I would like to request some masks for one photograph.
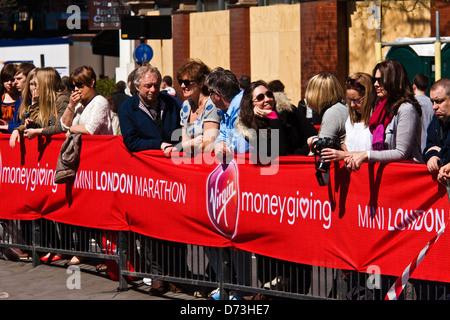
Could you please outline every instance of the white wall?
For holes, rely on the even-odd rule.
[[[96,55],[92,54],[92,49],[90,41],[73,41],[72,44],[67,43],[61,44],[36,44],[40,40],[32,40],[31,45],[27,45],[27,41],[17,41],[17,45],[13,46],[14,42],[10,41],[0,42],[0,68],[3,67],[4,62],[9,61],[32,61],[36,67],[53,67],[57,69],[62,76],[68,75],[76,68],[84,64],[93,66],[98,78],[101,74],[110,78],[115,78],[116,69],[119,65],[119,58],[117,57]],[[44,66],[41,65],[41,54],[44,58]]]
[[[50,45],[42,45],[20,46],[12,46],[0,47],[0,64],[3,66],[4,61],[32,61],[36,67],[42,67],[41,62],[41,55],[43,55],[44,61],[44,66],[50,66],[58,69],[61,75],[68,75],[69,71],[69,44],[54,44]]]

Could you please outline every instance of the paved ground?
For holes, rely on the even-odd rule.
[[[199,300],[192,295],[169,292],[162,297],[156,297],[148,294],[149,287],[138,280],[135,286],[126,291],[117,292],[118,282],[112,280],[105,274],[98,273],[95,269],[96,262],[94,261],[79,265],[79,274],[77,269],[68,269],[64,265],[65,261],[62,260],[48,265],[43,264],[37,267],[33,267],[32,263],[27,261],[19,261],[17,262],[0,259],[0,301],[5,300],[169,300]],[[79,289],[75,286],[79,284]]]

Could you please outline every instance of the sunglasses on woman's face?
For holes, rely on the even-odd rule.
[[[183,85],[186,87],[187,87],[195,81],[193,80],[186,80],[178,79],[178,82],[180,86]]]
[[[81,89],[85,86],[84,83],[80,82],[75,82],[77,83],[72,84],[72,86],[75,90],[75,88]]]
[[[253,101],[257,101],[260,102],[264,100],[265,98],[266,97],[270,99],[273,99],[274,97],[273,93],[270,91],[266,91],[265,93],[261,93],[257,95]]]
[[[373,79],[373,83],[374,85],[377,81],[380,86],[384,83],[382,83],[382,78],[380,77],[374,77]]]

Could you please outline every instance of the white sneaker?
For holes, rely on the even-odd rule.
[[[278,276],[271,281],[264,284],[264,289],[276,289],[278,285],[278,288],[282,288],[285,284],[285,282],[282,276]]]
[[[145,285],[150,286],[152,285],[152,279],[150,278],[143,278],[143,280],[142,280]]]

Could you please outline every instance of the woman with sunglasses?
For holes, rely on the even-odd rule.
[[[184,100],[180,113],[182,130],[182,150],[187,153],[208,152],[212,151],[212,147],[218,133],[222,113],[214,104],[211,100],[209,91],[204,83],[207,75],[211,72],[209,67],[205,65],[202,61],[195,59],[189,59],[177,72],[177,79],[182,91],[183,100]]]
[[[353,152],[345,160],[347,168],[351,170],[358,170],[361,164],[366,161],[373,162],[389,162],[413,159],[417,161],[421,161],[422,155],[420,151],[421,137],[421,107],[415,98],[412,86],[407,73],[403,65],[396,61],[387,61],[379,62],[375,67],[373,71],[374,86],[376,94],[375,108],[371,116],[369,124],[369,128],[372,134],[372,150]]]
[[[73,89],[69,100],[69,104],[61,119],[61,125],[63,129],[68,135],[74,133],[96,135],[111,135],[116,133],[113,132],[111,108],[107,99],[98,93],[95,88],[96,82],[96,74],[92,67],[87,65],[83,65],[74,70],[70,75],[70,79]]]
[[[28,74],[27,83],[23,91],[23,100],[20,109],[19,117],[23,123],[13,131],[10,138],[10,146],[14,148],[17,140],[19,142],[21,136],[28,139],[32,139],[40,135],[48,137],[63,132],[61,127],[59,121],[69,102],[68,96],[64,94],[60,74],[53,68],[51,67],[35,68]]]
[[[308,107],[321,116],[322,119],[318,136],[310,137],[308,140],[308,144],[311,150],[314,151],[314,142],[321,138],[329,138],[335,141],[340,146],[343,144],[346,132],[345,129],[345,125],[348,115],[348,110],[345,104],[345,95],[343,87],[334,75],[327,73],[322,73],[312,77],[308,82],[305,93],[305,98]]]
[[[358,151],[371,150],[372,135],[369,129],[369,122],[373,109],[375,96],[375,92],[373,84],[372,76],[366,73],[356,73],[346,80],[346,91],[347,95],[346,99],[348,107],[348,117],[345,124],[346,135],[341,150],[326,148],[321,151],[321,156],[326,162],[343,160],[351,151]]]
[[[240,106],[240,113],[235,125],[236,131],[248,141],[254,147],[260,148],[260,140],[264,139],[267,146],[267,156],[271,156],[291,154],[306,155],[310,152],[307,143],[307,138],[317,134],[317,131],[312,124],[308,121],[301,111],[294,107],[283,91],[274,93],[268,89],[268,86],[263,80],[252,82],[244,92]],[[278,130],[278,141],[272,141],[273,130]],[[273,147],[279,148],[277,153],[273,154]],[[262,150],[257,150],[259,155]],[[268,131],[259,131],[263,129]]]
[[[112,112],[108,100],[97,92],[95,88],[96,82],[96,75],[94,69],[88,65],[82,65],[74,70],[70,75],[70,80],[73,90],[70,97],[68,105],[60,121],[62,129],[65,131],[67,136],[71,134],[96,135],[111,135],[115,134],[112,123]],[[73,256],[70,261],[65,265],[76,265],[81,263],[85,258]],[[80,239],[80,246],[87,245],[83,243],[87,239]]]

